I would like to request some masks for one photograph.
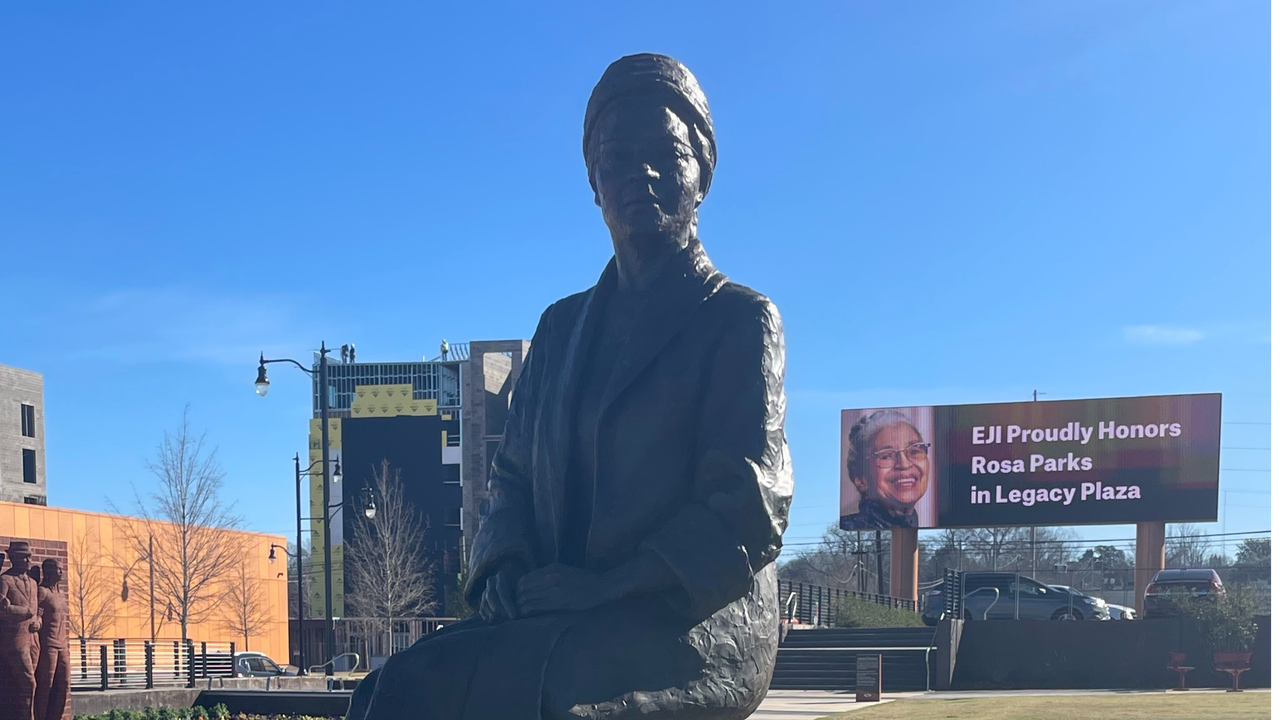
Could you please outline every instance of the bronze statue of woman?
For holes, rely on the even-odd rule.
[[[688,68],[667,56],[644,54],[621,58],[607,69],[587,103],[583,145],[589,180],[613,240],[614,256],[593,288],[557,302],[543,313],[515,387],[504,436],[491,468],[487,502],[469,560],[468,599],[479,611],[392,657],[356,689],[348,719],[528,720],[570,718],[746,718],[761,703],[770,682],[780,631],[775,567],[793,488],[784,428],[783,341],[779,312],[765,296],[729,281],[713,267],[697,235],[697,208],[706,196],[718,155],[706,97]]]

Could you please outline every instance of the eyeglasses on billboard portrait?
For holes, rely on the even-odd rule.
[[[878,469],[889,469],[895,466],[897,456],[901,453],[909,462],[916,463],[924,461],[928,456],[929,443],[915,443],[902,450],[886,449],[878,451],[872,455]]]

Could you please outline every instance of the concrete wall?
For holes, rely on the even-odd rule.
[[[35,498],[39,504],[44,504],[47,498],[43,393],[43,377],[38,373],[7,366],[0,365],[0,501],[23,503],[26,498]],[[34,484],[24,482],[23,449],[34,451],[36,466],[36,480]],[[23,404],[34,407],[35,432],[33,437],[22,436],[22,408]]]
[[[1171,652],[1186,652],[1189,664],[1197,668],[1187,676],[1189,687],[1230,687],[1230,676],[1213,669],[1212,658],[1201,643],[1193,621],[1161,620],[1075,622],[994,620],[965,622],[960,636],[951,690],[1004,689],[1128,689],[1177,687],[1177,674],[1166,667]],[[1241,676],[1241,687],[1270,687],[1270,615],[1258,617],[1258,631],[1253,650],[1252,669]]]
[[[487,491],[490,457],[501,437],[511,393],[518,379],[530,344],[522,340],[503,341],[474,341],[470,343],[470,357],[462,366],[462,377],[463,529],[464,541],[469,548],[478,527],[481,505]]]
[[[0,537],[31,540],[34,555],[56,557],[61,547],[66,547],[66,582],[74,616],[78,607],[99,608],[105,620],[100,638],[146,639],[150,637],[150,604],[147,562],[139,558],[124,538],[142,526],[137,518],[4,502],[0,502]],[[285,545],[285,537],[238,531],[237,538],[245,543],[249,576],[260,588],[263,611],[269,619],[262,633],[250,636],[249,650],[264,652],[282,665],[289,662],[286,562],[271,563],[267,560],[271,543]],[[229,630],[221,608],[213,607],[206,618],[189,626],[189,638],[196,642],[236,642],[238,650],[244,650],[244,638]],[[165,620],[167,600],[158,594],[156,600],[156,639],[172,640],[181,637],[178,623]],[[129,577],[130,594],[127,602],[120,599],[126,565],[134,565]],[[94,580],[82,594],[76,591],[80,577]]]

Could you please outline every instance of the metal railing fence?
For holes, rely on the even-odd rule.
[[[189,640],[158,640],[154,643],[148,640],[119,638],[115,639],[81,639],[72,641],[72,663],[70,679],[72,689],[78,691],[128,689],[150,689],[158,687],[195,687],[197,680],[216,677],[234,677],[235,643],[196,642]]]
[[[804,624],[821,625],[829,625],[836,606],[846,600],[856,600],[913,612],[917,610],[917,602],[913,600],[893,597],[871,593],[822,586],[791,580],[779,580],[779,598],[785,620]]]

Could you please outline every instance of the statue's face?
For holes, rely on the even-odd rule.
[[[45,561],[42,565],[44,583],[52,585],[59,583],[62,578],[61,570],[56,561]]]
[[[597,194],[596,200],[606,223],[614,234],[628,237],[670,234],[693,223],[700,199],[700,167],[696,153],[690,142],[690,128],[672,110],[642,100],[620,101],[614,104],[599,121],[595,131],[595,163],[592,170]]]
[[[10,555],[11,568],[17,572],[26,573],[30,567],[30,555],[15,553]]]

